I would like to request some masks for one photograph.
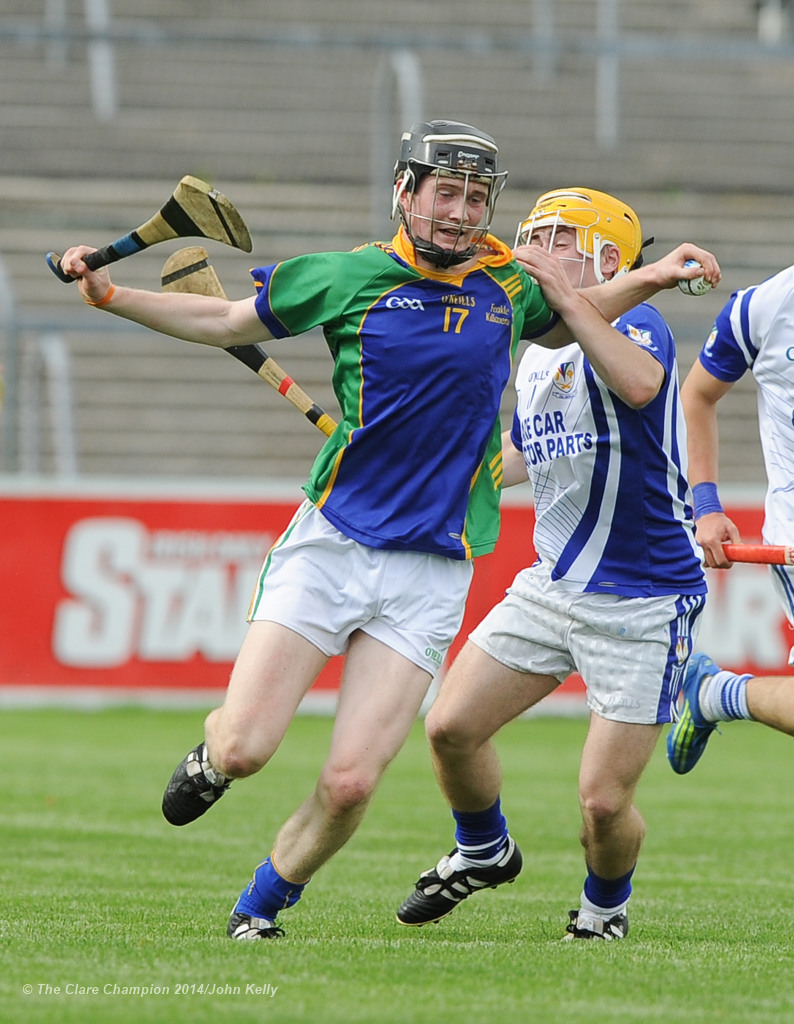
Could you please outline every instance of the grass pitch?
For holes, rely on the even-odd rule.
[[[202,736],[202,714],[125,709],[97,712],[5,710],[0,715],[2,778],[0,869],[2,875],[0,1019],[6,1024],[270,1021],[387,1024],[475,1020],[540,1024],[577,1019],[623,1022],[789,1024],[794,1018],[794,885],[791,868],[794,826],[790,780],[794,748],[790,739],[748,722],[727,725],[692,775],[679,779],[667,766],[661,742],[638,794],[649,832],[635,883],[629,938],[621,943],[561,943],[567,911],[576,904],[583,878],[575,781],[586,721],[537,718],[512,723],[497,738],[505,772],[503,806],[526,860],[516,884],[475,895],[439,925],[410,930],[397,925],[393,913],[419,874],[452,845],[452,822],[432,777],[421,723],[388,773],[358,835],[315,878],[298,906],[280,917],[287,936],[278,942],[239,944],[224,937],[228,912],[257,862],[267,855],[277,826],[312,787],[330,735],[330,719],[299,717],[270,767],[239,784],[204,818],[180,830],[167,825],[159,811],[162,789],[178,759]]]

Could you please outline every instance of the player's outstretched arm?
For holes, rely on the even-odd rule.
[[[264,342],[273,338],[256,313],[254,297],[236,301],[215,297],[186,293],[156,292],[113,285],[106,267],[92,272],[84,263],[82,257],[93,250],[85,246],[77,246],[68,250],[61,259],[61,269],[76,278],[83,301],[121,317],[138,323],[160,333],[187,341],[223,348]]]
[[[733,386],[732,382],[723,382],[712,375],[697,358],[681,387],[681,404],[687,424],[688,477],[695,494],[696,538],[703,549],[705,564],[712,568],[729,568],[732,564],[723,551],[723,543],[741,543],[740,533],[733,521],[720,509],[698,513],[700,501],[696,487],[703,484],[717,484],[719,447],[717,405],[720,400]],[[712,498],[706,509],[717,500]]]
[[[596,306],[608,321],[612,321],[640,303],[648,300],[660,291],[675,287],[682,280],[690,280],[702,276],[711,287],[716,288],[721,280],[721,271],[715,255],[691,243],[683,243],[659,260],[616,277],[604,284],[583,289],[581,293]]]

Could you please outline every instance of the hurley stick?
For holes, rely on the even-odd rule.
[[[328,437],[333,433],[337,425],[333,418],[311,399],[259,345],[230,346],[224,350],[248,366],[290,402]],[[163,291],[194,293],[226,298],[226,294],[215,270],[210,264],[208,251],[200,246],[183,248],[169,257],[162,270],[161,287]]]
[[[142,225],[110,244],[84,257],[85,264],[92,270],[96,270],[158,243],[174,238],[207,237],[250,253],[252,246],[249,231],[243,219],[231,201],[219,191],[200,179],[186,175],[180,181],[170,198],[157,213]],[[62,281],[69,283],[76,280],[61,268],[59,255],[51,251],[46,257],[49,266]]]
[[[766,545],[732,544],[724,543],[723,548],[726,555],[732,562],[786,565],[794,565],[794,546],[782,545]]]

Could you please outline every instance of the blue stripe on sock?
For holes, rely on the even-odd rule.
[[[491,807],[481,812],[463,812],[452,810],[456,825],[455,837],[458,849],[472,860],[486,860],[494,856],[507,842],[507,823],[501,811],[500,798]]]
[[[747,680],[751,678],[751,675],[732,676],[732,677],[723,684],[720,693],[721,707],[730,720],[750,719],[749,711],[747,706],[746,689]]]

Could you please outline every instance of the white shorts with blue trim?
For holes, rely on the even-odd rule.
[[[504,598],[471,633],[469,639],[500,663],[521,672],[549,675],[562,682],[575,671],[581,674],[587,690],[587,704],[591,711],[606,719],[628,723],[647,724],[671,722],[675,717],[675,706],[688,659],[695,643],[706,595],[633,598],[610,594],[569,593],[551,581],[549,568],[542,563],[519,572]]]
[[[777,565],[771,565],[770,569],[774,588],[779,598],[785,614],[790,625],[794,628],[794,567]],[[788,665],[794,665],[794,646],[792,646],[788,658]]]

